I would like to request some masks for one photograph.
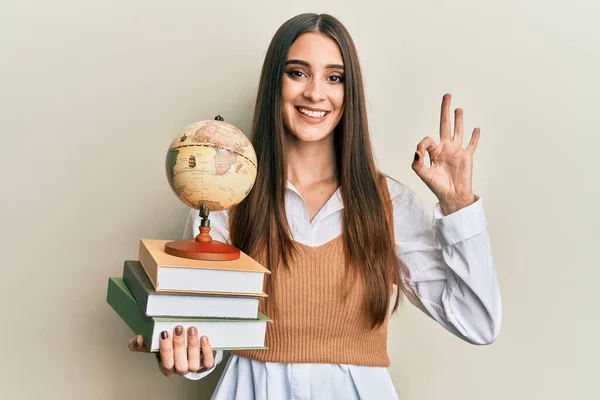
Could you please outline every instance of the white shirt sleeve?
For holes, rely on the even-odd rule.
[[[211,226],[210,234],[214,241],[215,240],[230,244],[228,216],[228,210],[223,211],[209,213],[210,226]],[[192,209],[190,211],[185,225],[183,237],[185,239],[193,239],[199,232],[199,228],[201,219],[198,210]],[[210,374],[218,365],[223,359],[223,351],[216,351],[216,353],[213,367],[209,369],[204,369],[197,372],[190,372],[183,377],[192,380],[198,380]]]
[[[496,339],[500,329],[502,314],[501,298],[486,220],[481,199],[477,197],[475,203],[444,217],[439,204],[434,205],[433,219],[424,211],[417,197],[404,184],[388,181],[394,210],[395,241],[400,259],[404,262],[401,272],[404,294],[412,303],[456,336],[472,344],[492,344]]]

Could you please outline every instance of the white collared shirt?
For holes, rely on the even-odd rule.
[[[435,205],[432,218],[424,211],[418,198],[404,185],[388,178],[387,182],[393,205],[395,240],[398,253],[409,271],[401,271],[404,293],[411,303],[420,309],[457,337],[474,344],[491,344],[496,338],[500,329],[502,312],[500,293],[483,205],[479,197],[469,206],[446,216],[442,214],[439,203]],[[271,399],[365,399],[383,400],[398,398],[386,368],[335,364],[293,364],[262,362],[232,355],[212,399],[232,399],[264,400]],[[339,188],[310,222],[306,205],[298,190],[288,181],[285,199],[286,211],[293,239],[308,246],[319,246],[341,235],[343,202]],[[229,243],[228,210],[210,213],[212,239]],[[194,238],[200,222],[198,211],[191,209],[185,229],[184,238]],[[190,379],[199,379],[211,373],[213,369],[185,375]],[[217,353],[215,365],[223,359],[222,351]]]

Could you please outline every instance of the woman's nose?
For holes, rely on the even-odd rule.
[[[324,83],[319,79],[311,79],[306,88],[304,92],[304,96],[314,102],[322,101],[326,99],[326,95],[325,91],[326,89]]]

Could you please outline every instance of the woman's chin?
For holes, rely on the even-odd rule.
[[[291,132],[291,135],[295,141],[300,142],[309,143],[313,143],[320,142],[327,139],[331,136],[331,132],[323,131],[321,130],[316,132],[314,131],[307,131],[303,130],[299,132]]]

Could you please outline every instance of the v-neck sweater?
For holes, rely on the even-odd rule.
[[[293,363],[324,363],[347,364],[370,366],[389,366],[389,358],[387,352],[387,328],[389,312],[383,324],[376,328],[372,328],[370,318],[364,307],[365,289],[362,279],[356,278],[346,297],[348,273],[345,261],[343,241],[341,235],[322,245],[313,247],[296,242],[297,251],[289,268],[281,267],[277,268],[277,275],[272,281],[272,296],[275,300],[276,310],[267,302],[261,302],[260,311],[267,315],[274,315],[273,322],[268,324],[265,343],[268,349],[230,351],[233,354],[261,361]]]

